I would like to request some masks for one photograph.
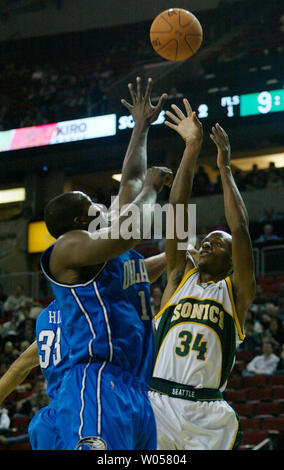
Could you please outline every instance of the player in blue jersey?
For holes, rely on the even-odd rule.
[[[33,450],[62,450],[64,447],[56,428],[56,407],[58,392],[64,374],[69,367],[69,347],[64,336],[61,326],[60,310],[57,303],[55,299],[47,308],[43,310],[37,319],[36,324],[36,336],[39,364],[47,384],[46,394],[51,398],[49,405],[43,408],[36,413],[29,425],[29,436],[31,445]]]
[[[49,231],[58,241],[42,254],[41,262],[42,270],[50,283],[61,310],[62,327],[70,348],[70,367],[64,377],[59,393],[57,412],[58,425],[66,449],[156,449],[156,427],[152,409],[147,394],[152,374],[154,349],[148,274],[143,257],[133,250],[142,237],[141,213],[149,222],[157,195],[165,184],[171,185],[172,172],[165,168],[152,168],[146,172],[146,143],[149,126],[157,118],[164,100],[160,99],[156,108],[152,106],[150,100],[151,80],[148,81],[146,92],[142,97],[141,82],[137,79],[137,93],[129,86],[133,105],[124,102],[132,114],[135,122],[128,153],[123,163],[121,183],[116,206],[120,211],[112,225],[94,232],[87,231],[92,218],[89,214],[93,206],[91,199],[82,192],[65,193],[51,200],[45,208],[45,220]],[[131,226],[133,230],[127,238],[122,231],[130,211],[132,215]],[[118,229],[116,238],[111,236],[113,228]]]
[[[7,371],[0,379],[0,403],[2,403],[26,378],[32,369],[40,365],[43,374],[47,385],[47,395],[51,400],[48,406],[43,408],[37,412],[31,421],[29,427],[29,435],[31,446],[33,450],[64,450],[64,444],[58,432],[56,424],[56,406],[59,388],[61,384],[64,374],[69,367],[69,358],[68,354],[69,348],[61,328],[61,317],[59,308],[55,299],[41,312],[36,321],[36,341],[23,352],[12,364]],[[166,265],[165,254],[162,253],[145,259],[145,263],[149,279],[151,283],[155,282],[160,276],[164,270]]]
[[[17,386],[23,382],[33,368],[39,365],[47,384],[47,388],[46,392],[51,401],[47,406],[39,410],[32,419],[29,425],[29,435],[31,446],[33,450],[59,450],[64,448],[61,440],[56,428],[56,405],[58,392],[64,373],[69,368],[68,361],[69,349],[60,326],[61,321],[60,316],[60,311],[56,302],[57,301],[53,301],[41,312],[36,321],[36,341],[17,358],[0,380],[0,403],[4,400]]]

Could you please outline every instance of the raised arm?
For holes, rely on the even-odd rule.
[[[154,204],[156,201],[157,195],[165,185],[171,186],[172,182],[172,171],[163,167],[153,167],[148,170],[144,183],[143,189],[133,202],[121,210],[119,217],[114,217],[113,223],[106,228],[92,232],[93,231],[75,230],[68,232],[57,240],[51,255],[50,264],[50,269],[56,280],[60,282],[62,274],[71,269],[76,269],[88,266],[99,265],[135,247],[139,242],[143,236],[145,226],[149,228],[153,214]]]
[[[29,374],[31,370],[35,367],[39,365],[37,342],[35,341],[13,362],[9,368],[1,378],[0,381],[0,404],[5,400],[7,396],[15,390],[17,386],[21,384]]]
[[[176,114],[166,110],[167,116],[171,118],[173,122],[165,121],[165,125],[176,131],[185,142],[185,149],[170,192],[169,203],[172,207],[169,210],[173,210],[174,220],[167,216],[167,224],[174,225],[174,238],[166,238],[166,245],[167,271],[168,282],[162,300],[162,306],[166,303],[175,290],[186,270],[191,269],[194,265],[194,260],[189,254],[188,250],[179,250],[178,243],[185,241],[180,239],[176,229],[178,224],[176,224],[177,214],[177,205],[183,208],[182,212],[184,223],[184,230],[188,231],[188,214],[187,209],[191,194],[195,168],[197,159],[201,149],[203,138],[203,131],[202,126],[196,115],[192,110],[188,100],[184,98],[183,102],[185,107],[186,115],[175,105],[171,105]]]
[[[233,272],[231,279],[235,296],[235,300],[238,318],[241,325],[243,327],[247,310],[255,295],[255,285],[254,262],[251,239],[249,232],[249,221],[247,211],[244,203],[233,177],[230,163],[231,149],[228,136],[223,128],[217,123],[212,129],[211,138],[216,145],[218,150],[217,163],[220,172],[224,196],[225,217],[232,235],[232,258]]]
[[[155,255],[145,259],[145,263],[147,270],[150,283],[152,283],[156,281],[162,275],[166,268],[166,255],[165,253],[162,253]]]
[[[113,202],[110,210],[115,210],[118,201],[118,208],[128,203],[132,202],[142,189],[147,170],[147,141],[148,133],[151,123],[156,120],[163,107],[167,97],[165,93],[160,97],[156,106],[151,105],[151,99],[152,79],[149,77],[144,97],[141,85],[141,78],[137,77],[136,81],[137,85],[137,89],[135,92],[131,82],[128,86],[132,101],[132,105],[124,99],[121,100],[122,104],[126,107],[131,114],[135,123],[124,160],[122,170],[122,175],[119,192],[117,197]]]

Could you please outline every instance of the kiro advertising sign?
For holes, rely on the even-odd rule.
[[[107,115],[81,119],[54,123],[30,127],[14,129],[0,132],[0,152],[56,144],[71,142],[96,138],[112,136],[116,134],[116,114],[111,114]]]

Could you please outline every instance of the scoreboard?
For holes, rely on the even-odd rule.
[[[211,97],[210,102],[205,102],[194,103],[191,99],[190,101],[192,108],[196,111],[198,119],[208,119],[212,121],[216,121],[229,118],[245,117],[257,115],[264,115],[284,111],[284,89],[278,89],[280,90],[264,91],[254,93],[238,95],[236,94],[231,96]],[[120,116],[118,119],[118,130],[134,127],[132,116]],[[166,118],[165,111],[162,111],[158,119],[154,124],[162,124]],[[181,98],[176,101],[179,106]]]
[[[123,134],[123,132],[134,127],[134,122],[131,115],[122,115],[113,113],[101,116],[86,117],[86,118],[69,121],[60,122],[4,131],[0,131],[0,152],[4,152],[28,148],[94,139],[106,137],[110,139]],[[284,89],[266,90],[248,94],[235,94],[231,96],[207,95],[208,101],[197,101],[201,98],[197,96],[190,97],[190,104],[200,120],[208,121],[212,123],[221,122],[224,120],[235,120],[240,122],[244,119],[254,116],[263,116],[259,119],[265,119],[265,116],[275,113],[284,112]],[[167,116],[164,109],[152,125],[158,126],[163,124]],[[173,99],[169,95],[169,102],[166,104],[167,108],[171,102],[175,102],[179,106],[183,108],[182,95]]]
[[[240,96],[240,116],[248,116],[260,114],[265,114],[284,111],[284,88],[279,90],[267,91],[263,91],[259,93],[255,93],[243,95]]]

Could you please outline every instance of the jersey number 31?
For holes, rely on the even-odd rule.
[[[58,326],[56,333],[52,330],[42,330],[39,335],[38,341],[40,345],[39,363],[41,368],[46,369],[50,364],[51,358],[55,367],[61,360],[60,340],[61,332],[60,328]],[[55,336],[56,339],[54,343]]]

